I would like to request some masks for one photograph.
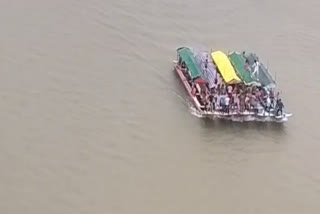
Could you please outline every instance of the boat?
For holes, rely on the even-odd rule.
[[[237,121],[268,121],[283,122],[293,115],[283,111],[284,106],[280,98],[274,94],[276,84],[266,67],[260,62],[258,78],[254,78],[249,70],[247,70],[246,65],[250,68],[258,58],[256,54],[251,53],[247,55],[235,51],[227,54],[219,50],[211,52],[205,51],[197,51],[187,47],[180,47],[176,49],[177,55],[177,59],[173,61],[174,69],[182,82],[196,110],[204,117],[225,119]]]
[[[178,61],[175,61],[174,64],[175,70],[180,78],[188,93],[197,110],[199,111],[201,115],[205,116],[208,115],[212,115],[213,113],[212,111],[208,111],[204,105],[204,104],[201,99],[201,90],[206,88],[202,86],[205,81],[201,78],[201,71],[199,65],[196,61],[193,51],[189,48],[185,47],[182,47],[177,49],[177,55]]]

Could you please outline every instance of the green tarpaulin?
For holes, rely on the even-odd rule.
[[[230,60],[238,75],[246,85],[259,85],[259,83],[255,81],[256,80],[251,77],[251,71],[245,67],[245,59],[243,55],[239,53],[235,52],[232,52],[232,53],[228,55]]]
[[[264,64],[260,62],[258,78],[259,79],[259,83],[263,84],[261,85],[263,86],[271,88],[276,86],[276,82],[274,80],[268,70],[264,65]],[[251,67],[254,63],[254,60],[258,60],[259,62],[257,55],[253,53],[251,53],[245,56],[249,63]]]
[[[198,77],[200,77],[201,73],[200,69],[196,61],[193,53],[189,48],[183,47],[184,48],[180,48],[177,50],[178,54],[181,58],[184,63],[185,61],[185,63],[187,67],[191,78],[194,79]]]

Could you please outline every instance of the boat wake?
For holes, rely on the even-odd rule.
[[[187,103],[189,108],[189,112],[194,116],[198,117],[199,118],[205,118],[206,116],[200,112],[200,111],[196,109],[194,105],[189,101]]]
[[[219,119],[223,120],[227,120],[235,122],[248,122],[252,121],[259,122],[273,122],[282,123],[288,121],[288,117],[292,116],[290,115],[292,114],[285,114],[285,116],[281,118],[278,118],[266,116],[244,115],[246,116],[229,115],[209,114],[207,114],[198,110],[197,109],[189,100],[187,103],[189,108],[189,112],[194,116],[198,118],[204,118],[214,120]]]

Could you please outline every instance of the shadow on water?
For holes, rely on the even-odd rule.
[[[201,126],[206,129],[218,131],[231,132],[239,132],[248,130],[257,131],[262,131],[266,133],[272,132],[281,135],[281,134],[285,134],[286,130],[286,126],[284,123],[268,122],[249,121],[245,122],[237,122],[229,120],[217,119],[214,120],[206,118],[202,118],[200,121]]]
[[[265,145],[271,143],[282,144],[287,141],[286,125],[282,123],[262,122],[251,121],[249,122],[238,122],[218,119],[214,120],[206,118],[199,119],[199,124],[202,129],[201,136],[203,141],[212,143],[217,144],[230,145],[234,145],[246,148],[249,144],[256,145]]]

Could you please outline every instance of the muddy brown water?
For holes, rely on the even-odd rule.
[[[16,1],[2,0],[0,4],[0,74],[0,212],[4,214],[19,213],[58,213],[161,214],[264,213],[320,213],[320,161],[319,104],[320,79],[318,73],[320,57],[319,1],[258,0],[230,1],[152,0],[98,0]],[[186,92],[172,70],[172,60],[176,58],[175,48],[182,45],[223,50],[244,50],[256,52],[276,77],[285,106],[294,115],[286,124],[235,123],[204,120],[191,115]]]

